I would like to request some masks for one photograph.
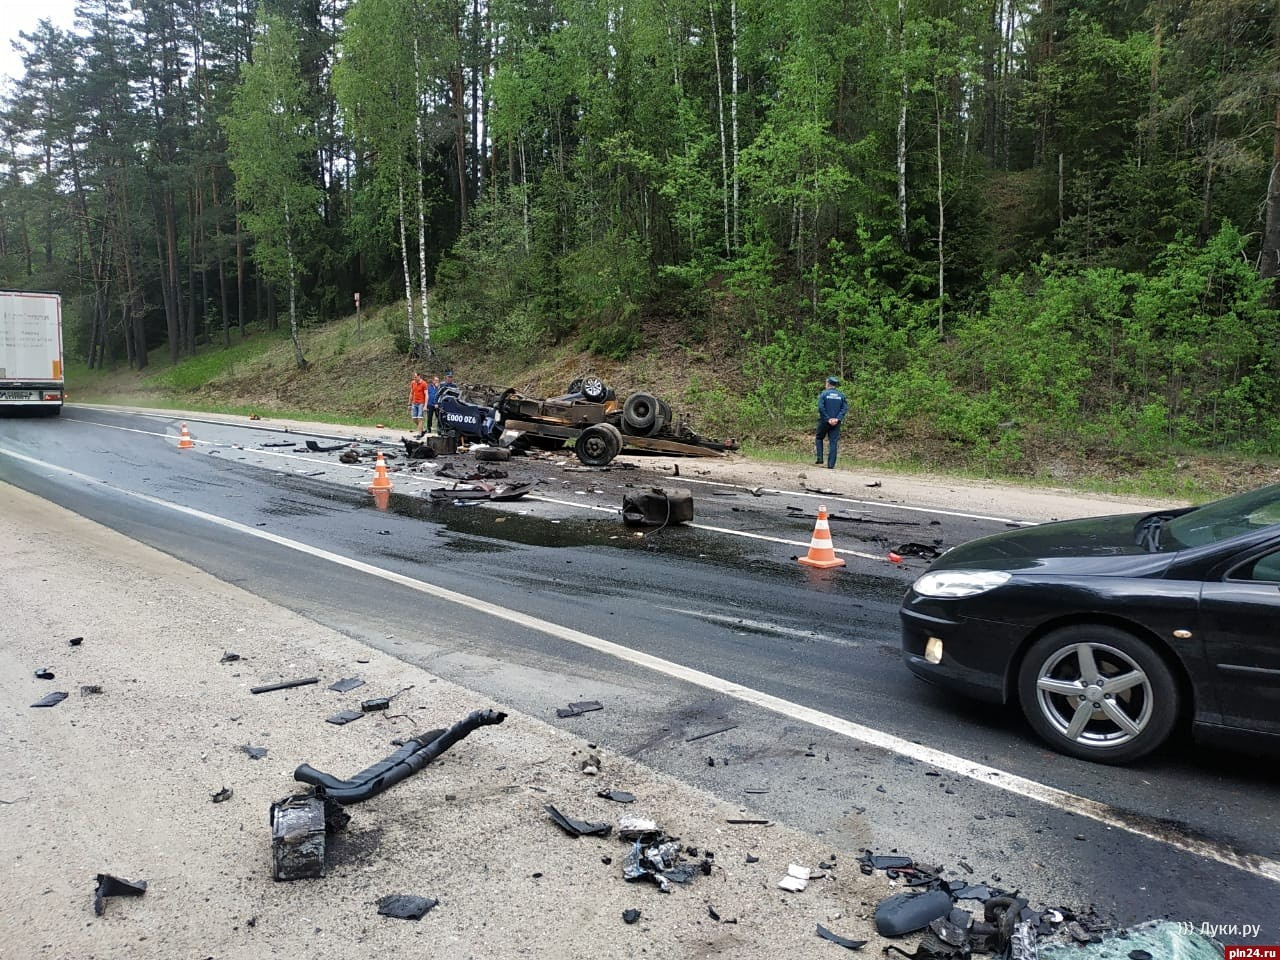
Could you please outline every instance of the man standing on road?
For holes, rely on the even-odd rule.
[[[824,438],[829,440],[827,463],[827,469],[834,469],[837,457],[840,426],[847,413],[848,405],[844,394],[838,390],[839,378],[833,375],[826,378],[825,388],[818,397],[818,420],[815,438],[815,465],[821,465],[823,461],[823,452]]]
[[[415,371],[410,384],[410,414],[418,437],[423,436],[423,421],[427,400],[427,382]]]
[[[433,423],[438,411],[438,397],[440,389],[440,381],[438,376],[432,376],[427,383],[426,410],[426,432],[433,433]]]

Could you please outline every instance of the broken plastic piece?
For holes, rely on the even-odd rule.
[[[826,928],[821,924],[817,924],[816,932],[818,936],[851,950],[860,950],[869,941],[862,941],[852,940],[839,935]]]
[[[612,826],[605,822],[589,822],[568,817],[560,812],[552,805],[547,804],[544,808],[551,817],[553,821],[567,833],[576,837],[597,835],[602,836],[608,836],[612,830]]]
[[[641,912],[637,909],[628,909],[623,911],[622,916],[623,922],[629,925],[635,923],[641,918]]]
[[[778,882],[777,886],[781,889],[790,892],[803,892],[807,887],[809,881],[790,876],[787,876]]]
[[[599,791],[596,795],[602,798],[621,803],[633,803],[636,797],[630,792],[613,789]]]
[[[590,712],[602,710],[603,708],[602,704],[597,701],[583,701],[581,702],[571,703],[565,708],[558,708],[556,712],[558,718],[562,718],[575,717]]]
[[[78,636],[69,639],[68,643],[72,646],[78,646],[82,644],[84,639],[82,636]]]
[[[240,749],[252,759],[260,759],[266,756],[268,752],[267,748],[251,746],[247,745],[241,745]]]
[[[760,858],[750,854],[747,854],[745,858],[745,862],[749,864],[754,863],[758,863]]]
[[[233,790],[224,786],[218,791],[210,796],[211,802],[216,804],[224,802],[230,799],[233,795]]]
[[[53,672],[47,668],[40,668],[34,671],[35,678],[48,680],[52,680],[56,677]]]
[[[390,697],[380,697],[366,700],[361,703],[361,710],[365,712],[383,711],[389,709],[390,701]]]
[[[69,694],[66,692],[52,692],[30,705],[34,708],[53,707],[67,698]]]
[[[884,936],[900,936],[924,929],[934,920],[947,916],[952,908],[951,894],[941,890],[932,890],[925,893],[904,892],[896,894],[880,902],[875,911],[875,921],[877,932]]]
[[[438,900],[412,895],[389,895],[378,899],[378,914],[399,919],[419,920],[438,904]]]
[[[319,682],[319,677],[310,677],[254,687],[249,691],[253,694],[257,694],[269,692],[315,684]]]
[[[337,680],[327,688],[331,690],[344,693],[361,686],[365,684],[364,680],[358,677],[351,677]]]
[[[344,725],[355,720],[359,719],[365,715],[362,711],[344,710],[332,716],[326,718],[326,722],[336,725]]]
[[[240,661],[242,657],[238,654],[227,650],[220,659],[220,663],[226,663]]]
[[[94,914],[101,917],[105,910],[105,901],[106,897],[123,896],[140,896],[144,894],[147,888],[147,880],[133,881],[108,874],[101,874],[96,875],[96,885],[94,899]]]

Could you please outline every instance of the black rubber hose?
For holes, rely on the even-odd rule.
[[[506,719],[506,714],[495,710],[477,710],[429,742],[425,742],[427,735],[413,738],[393,754],[347,781],[343,781],[318,771],[304,763],[295,770],[295,780],[322,787],[326,797],[342,805],[349,805],[372,798],[419,771],[456,743],[481,726],[500,724]]]

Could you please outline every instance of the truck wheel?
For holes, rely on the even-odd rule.
[[[583,379],[581,387],[581,391],[584,397],[588,400],[595,403],[602,403],[607,399],[609,391],[607,387],[599,377],[593,376],[589,376]]]
[[[511,460],[511,453],[509,449],[501,447],[489,446],[477,448],[474,452],[474,456],[477,461],[488,462],[502,462]]]
[[[642,436],[647,436],[654,428],[658,410],[658,402],[656,398],[648,393],[641,392],[630,395],[625,402],[622,414],[623,422],[631,433]]]
[[[592,425],[584,430],[575,442],[575,453],[582,464],[589,466],[605,466],[613,460],[621,449],[621,436],[617,429],[606,423]]]

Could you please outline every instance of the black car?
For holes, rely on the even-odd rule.
[[[1037,733],[1062,753],[1105,763],[1128,762],[1158,747],[1182,720],[1189,720],[1198,738],[1237,741],[1267,751],[1280,746],[1280,488],[1277,484],[1194,508],[1056,522],[1014,530],[966,543],[943,554],[910,588],[901,607],[904,663],[919,677],[1000,704],[1016,701]]]

